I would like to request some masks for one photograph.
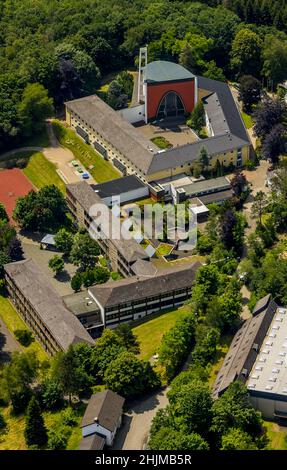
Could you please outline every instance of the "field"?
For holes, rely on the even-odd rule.
[[[0,411],[3,415],[7,425],[5,432],[0,435],[0,450],[27,450],[24,436],[25,424],[25,415],[14,416],[11,412],[10,406],[5,408],[0,408]],[[76,423],[73,427],[65,428],[70,434],[67,445],[67,450],[75,450],[78,448],[81,438],[81,433],[80,424],[83,412],[82,406],[76,413],[77,425]],[[46,427],[50,430],[61,433],[63,429],[62,420],[62,411],[57,411],[55,412],[44,412],[43,415]]]
[[[13,333],[18,329],[28,329],[24,322],[19,315],[10,302],[6,297],[0,296],[0,317],[5,323],[8,329]],[[27,352],[28,351],[35,351],[39,360],[41,361],[49,359],[46,353],[40,344],[35,340],[27,347],[22,346],[23,351]]]
[[[57,173],[56,170],[56,166],[52,162],[48,161],[42,153],[38,152],[39,153],[31,153],[28,161],[26,166],[23,171],[27,178],[32,182],[35,187],[39,189],[47,185],[55,184],[64,194],[65,192],[65,184]]]
[[[100,183],[118,178],[122,175],[114,168],[112,164],[105,160],[87,144],[86,144],[76,135],[74,131],[65,127],[58,121],[53,121],[53,129],[56,136],[61,144],[72,151],[76,159],[80,161],[84,167],[88,170],[97,182]],[[91,165],[93,168],[89,169]]]
[[[249,129],[253,126],[253,124],[252,117],[244,112],[241,112],[241,116],[244,122],[246,128]]]
[[[183,306],[181,308],[171,311],[153,316],[149,319],[140,323],[132,329],[134,334],[136,335],[140,345],[140,351],[139,358],[145,360],[149,360],[152,356],[157,351],[160,344],[163,336],[169,329],[173,327],[177,319],[181,318],[187,311],[187,308]]]
[[[32,185],[27,178],[20,169],[14,168],[0,171],[0,202],[3,203],[10,218],[12,216],[18,197],[27,195],[29,191],[33,189]]]

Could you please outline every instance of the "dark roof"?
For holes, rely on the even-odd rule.
[[[102,437],[97,434],[93,434],[88,436],[82,438],[82,439],[79,446],[79,450],[102,450],[105,444],[105,438]]]
[[[231,133],[239,139],[245,141],[248,145],[250,142],[248,135],[239,111],[237,107],[233,97],[230,89],[227,83],[215,80],[210,79],[205,77],[198,76],[198,88],[204,90],[211,93],[216,93],[219,100],[222,111],[226,119],[229,128]]]
[[[195,78],[195,76],[181,65],[172,62],[159,60],[158,61],[154,61],[147,64],[145,68],[145,81],[148,83],[155,83],[172,81],[185,80],[190,80]]]
[[[205,195],[199,196],[200,201],[205,205],[219,202],[224,201],[230,199],[234,196],[233,190],[231,189],[227,189],[229,190],[220,191],[218,192]]]
[[[85,211],[89,214],[90,209],[94,204],[103,203],[101,199],[95,192],[91,186],[85,180],[80,182],[72,183],[66,186],[68,192],[75,198]]]
[[[80,116],[83,121],[85,122],[108,142],[109,142],[130,161],[141,170],[145,172],[147,171],[154,154],[158,149],[150,140],[145,137],[129,123],[122,118],[118,113],[96,95],[92,95],[81,98],[65,103],[67,109],[72,111]]]
[[[17,287],[23,295],[29,302],[35,310],[61,349],[66,350],[70,344],[75,344],[79,342],[86,342],[94,345],[94,341],[76,317],[67,309],[59,295],[51,285],[48,278],[45,275],[31,259],[7,264],[4,267],[6,273],[10,276]]]
[[[255,361],[257,356],[257,352],[260,348],[276,311],[278,307],[276,303],[270,297],[269,301],[265,309],[255,316],[245,321],[242,326],[237,332],[234,337],[224,361],[215,381],[213,388],[213,396],[216,397],[225,391],[234,380],[239,379],[246,381]],[[256,349],[252,348],[255,344],[258,345]]]
[[[89,291],[94,298],[98,301],[101,306],[105,307],[112,306],[127,302],[138,300],[161,293],[171,292],[177,289],[186,288],[190,287],[194,282],[197,269],[201,266],[201,262],[195,262],[193,263],[158,271],[156,274],[146,278],[144,277],[136,277],[136,276],[116,281],[110,281],[105,284],[93,286],[89,288]]]
[[[116,393],[115,393],[110,390],[104,390],[106,391],[99,392],[91,396],[89,402],[82,420],[81,427],[89,426],[94,423],[96,418],[99,425],[105,428],[112,432],[116,429],[119,419],[122,413],[122,410],[125,399]]]
[[[138,178],[134,175],[130,175],[128,176],[103,183],[95,185],[92,185],[93,190],[97,193],[99,197],[104,198],[118,195],[145,187],[145,184]]]
[[[254,316],[266,309],[271,299],[271,294],[268,294],[262,298],[258,300],[254,308],[252,313],[253,315]]]

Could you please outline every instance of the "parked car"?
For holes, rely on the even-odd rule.
[[[83,179],[89,179],[89,177],[90,177],[88,173],[83,173],[82,176]]]

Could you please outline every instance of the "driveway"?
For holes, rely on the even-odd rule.
[[[152,421],[158,410],[164,408],[168,405],[168,400],[166,395],[168,389],[162,389],[161,391],[153,394],[142,400],[132,403],[128,412],[123,415],[123,425],[119,430],[114,441],[113,450],[143,450],[147,441]]]
[[[10,361],[12,352],[16,351],[20,351],[21,352],[22,350],[19,344],[8,329],[6,325],[2,320],[0,317],[0,364],[6,363]]]

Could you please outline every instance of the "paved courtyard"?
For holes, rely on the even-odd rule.
[[[156,137],[163,137],[171,143],[173,147],[179,146],[194,142],[198,140],[198,138],[194,132],[190,128],[184,124],[169,124],[168,127],[155,125],[151,124],[144,124],[137,127],[137,130],[143,134],[149,140]]]

